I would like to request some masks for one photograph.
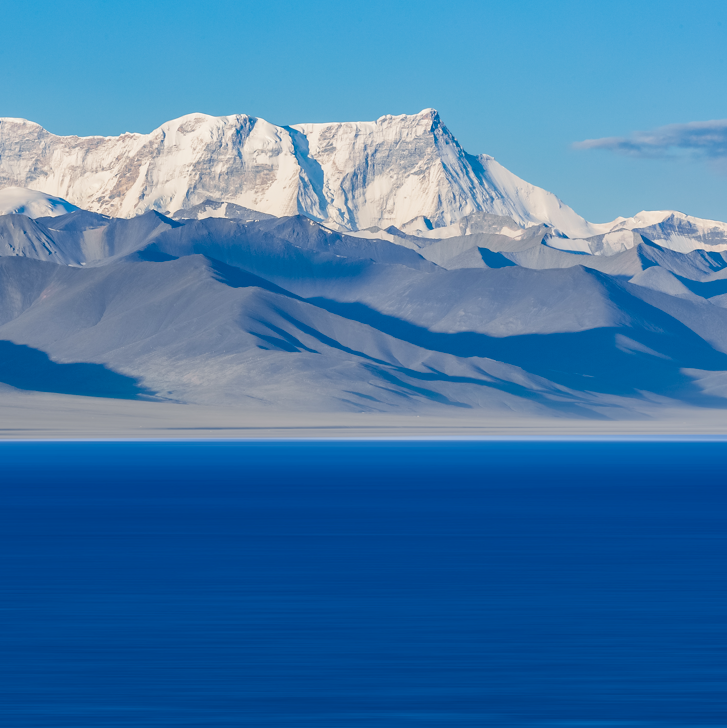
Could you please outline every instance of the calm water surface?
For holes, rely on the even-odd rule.
[[[450,442],[386,443],[4,443],[0,444],[0,723],[5,726],[259,726],[263,727],[578,726],[727,726],[727,443]]]

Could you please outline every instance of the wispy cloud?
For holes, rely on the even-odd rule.
[[[637,132],[625,137],[612,137],[585,140],[572,145],[577,149],[603,149],[628,156],[649,158],[682,157],[702,158],[720,163],[727,160],[727,120],[713,120],[715,121],[694,122],[664,126],[650,131]]]

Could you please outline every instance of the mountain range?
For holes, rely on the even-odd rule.
[[[727,225],[670,211],[648,212],[602,224],[588,222],[553,195],[518,178],[487,155],[468,155],[432,109],[413,116],[385,116],[375,122],[278,126],[247,116],[211,117],[196,113],[167,123],[150,134],[125,134],[119,137],[59,137],[26,120],[0,119],[0,382],[18,389],[301,411],[499,411],[606,418],[629,417],[640,402],[723,408],[727,394]]]

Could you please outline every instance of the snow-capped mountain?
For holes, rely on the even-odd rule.
[[[589,223],[551,193],[519,179],[488,155],[473,156],[465,152],[434,110],[427,109],[415,115],[385,116],[373,122],[303,124],[283,128],[247,115],[216,117],[195,113],[166,123],[149,134],[126,133],[118,137],[57,137],[31,121],[0,118],[0,187],[23,187],[46,196],[23,204],[18,190],[0,198],[0,212],[24,212],[33,217],[79,208],[116,217],[131,217],[153,210],[179,219],[211,216],[250,220],[301,214],[341,231],[356,232],[393,228],[419,237],[440,239],[483,231],[483,216],[497,218],[504,234],[515,235],[508,227],[549,226],[551,247],[600,254],[622,250],[637,244],[641,235],[668,248],[684,251],[727,245],[727,223],[695,219],[674,211],[648,212],[602,224]]]
[[[214,201],[278,216],[301,214],[348,230],[399,227],[418,221],[426,228],[449,226],[469,215],[482,212],[507,217],[523,226],[545,223],[572,237],[586,237],[599,232],[554,195],[517,178],[488,155],[468,155],[432,108],[415,115],[385,116],[373,122],[306,124],[282,127],[245,115],[216,117],[195,113],[166,123],[149,134],[124,134],[118,137],[58,137],[32,122],[20,119],[0,119],[0,187],[20,186],[62,197],[81,208],[118,217],[129,217],[153,210],[169,214]]]
[[[552,195],[517,178],[488,156],[468,156],[431,109],[414,116],[383,117],[375,122],[277,127],[257,118],[193,115],[168,123],[149,135],[127,134],[117,138],[58,137],[25,120],[0,121],[0,385],[56,392],[305,410],[394,411],[485,409],[620,418],[646,402],[722,407],[727,396],[727,225],[670,211],[649,212],[603,224],[590,224]]]

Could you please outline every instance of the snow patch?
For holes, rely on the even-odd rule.
[[[64,215],[80,209],[65,200],[40,191],[19,187],[7,187],[0,190],[0,215],[15,214],[22,214],[32,218],[49,217]]]

